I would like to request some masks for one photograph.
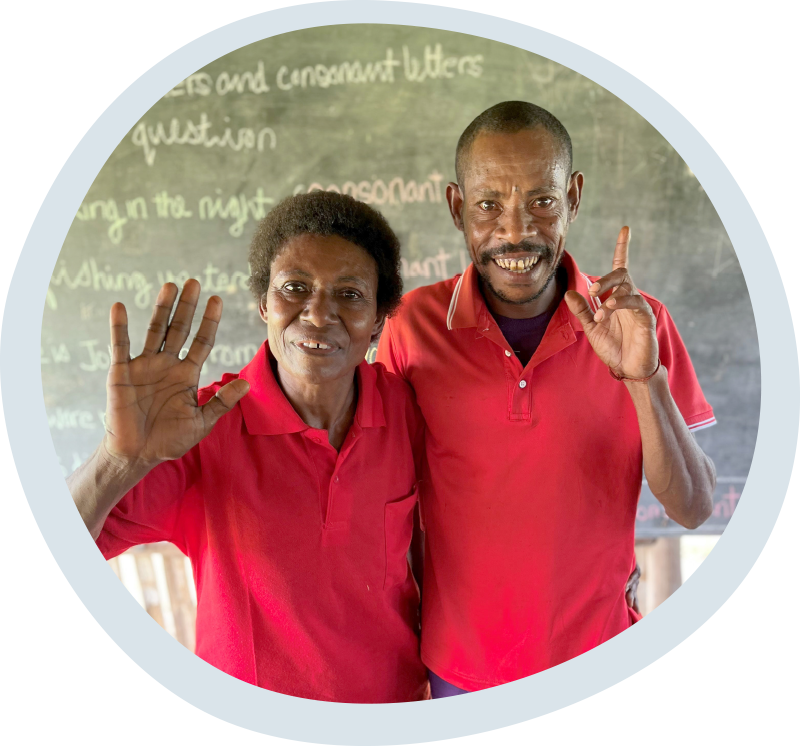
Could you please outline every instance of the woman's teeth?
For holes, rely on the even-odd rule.
[[[520,259],[510,259],[494,258],[493,261],[499,266],[504,269],[515,272],[522,273],[529,271],[539,260],[539,256],[532,256]]]
[[[316,342],[301,342],[300,346],[311,349],[320,349],[324,350],[333,349],[332,345],[328,345],[324,343]]]

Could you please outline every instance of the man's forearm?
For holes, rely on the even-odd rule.
[[[111,457],[101,443],[92,455],[71,475],[67,479],[67,484],[76,506],[87,528],[95,540],[98,536],[109,513],[128,491],[133,488],[155,465],[136,462],[132,463],[123,463]]]
[[[644,470],[648,485],[655,496],[664,506],[668,516],[687,528],[697,528],[711,515],[716,477],[714,465],[698,445],[686,425],[670,393],[666,368],[662,368],[653,378],[646,382],[625,382],[637,412],[642,443]]]

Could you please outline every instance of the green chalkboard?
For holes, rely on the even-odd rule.
[[[406,290],[462,272],[467,260],[462,237],[452,226],[443,192],[454,176],[454,149],[460,133],[478,113],[500,100],[523,99],[542,105],[561,119],[573,138],[576,167],[587,179],[579,218],[570,231],[568,246],[586,272],[607,273],[617,232],[624,223],[632,226],[631,267],[638,284],[667,304],[688,346],[702,385],[720,424],[697,435],[721,475],[710,531],[724,528],[747,476],[757,431],[760,391],[758,343],[747,288],[727,234],[700,183],[666,140],[635,111],[595,83],[542,57],[482,38],[413,27],[355,25],[304,30],[258,42],[218,59],[163,93],[112,153],[83,200],[53,272],[43,316],[42,365],[44,395],[53,439],[65,475],[92,451],[101,437],[108,355],[107,309],[118,299],[128,306],[134,351],[141,346],[152,303],[162,282],[198,277],[206,297],[213,292],[223,296],[225,309],[217,346],[203,372],[204,384],[245,365],[266,335],[247,287],[247,247],[257,221],[284,196],[317,188],[345,191],[381,209],[402,240]],[[645,488],[639,510],[639,536],[678,531]]]

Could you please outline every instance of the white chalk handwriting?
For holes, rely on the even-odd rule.
[[[86,291],[111,292],[117,300],[127,292],[132,292],[134,306],[141,309],[149,309],[155,301],[157,291],[164,283],[172,282],[181,287],[190,278],[198,279],[204,292],[220,294],[232,294],[240,292],[249,293],[249,270],[223,271],[209,261],[201,272],[194,272],[184,269],[175,270],[168,268],[155,271],[155,279],[151,279],[140,271],[116,271],[107,263],[100,267],[96,258],[91,257],[82,261],[74,271],[66,260],[60,261],[51,279],[49,291],[57,308],[57,296],[54,287],[82,293]],[[82,369],[89,371],[107,367],[108,363],[102,361],[105,354],[101,350],[96,357],[91,346],[97,344],[96,340],[80,343],[87,348],[88,358],[81,364],[91,366]],[[50,358],[42,351],[43,362],[45,357]]]
[[[261,152],[275,149],[277,145],[277,135],[271,127],[266,126],[256,130],[250,127],[241,127],[237,129],[225,127],[221,135],[209,132],[213,126],[206,113],[201,113],[198,122],[187,119],[182,123],[178,118],[172,118],[167,126],[160,120],[153,125],[142,119],[132,130],[132,143],[142,149],[142,153],[148,166],[152,166],[155,162],[157,146],[187,145],[208,148],[228,148],[235,151],[250,150]],[[230,116],[224,118],[224,124],[230,124]]]
[[[454,255],[441,249],[436,255],[419,260],[409,260],[404,257],[401,258],[401,274],[404,280],[419,277],[423,277],[427,279],[448,279],[458,272],[464,272],[469,262],[465,251],[461,250],[458,253],[458,267],[448,266],[448,260],[452,259]]]
[[[192,218],[196,214],[200,221],[220,220],[230,222],[228,230],[232,237],[242,237],[246,225],[251,221],[259,221],[265,217],[269,208],[276,200],[265,195],[262,187],[258,187],[253,194],[244,193],[224,195],[221,189],[216,189],[214,195],[204,195],[198,199],[196,207],[190,210],[185,198],[179,194],[170,194],[165,190],[158,191],[149,201],[155,206],[154,218],[177,220]],[[114,199],[98,199],[82,204],[76,216],[80,222],[107,221],[109,225],[107,233],[112,244],[118,245],[124,237],[123,229],[129,220],[149,220],[148,204],[144,197],[138,196],[125,202],[125,216]]]
[[[153,293],[153,284],[149,282],[143,273],[136,270],[128,272],[115,272],[108,263],[99,268],[96,258],[90,258],[81,262],[80,267],[72,273],[64,260],[60,261],[50,281],[50,291],[55,287],[64,287],[70,290],[83,289],[90,289],[96,291],[110,291],[117,293],[124,291],[134,291],[134,301],[137,307],[146,309],[151,303],[151,297]],[[56,294],[52,292],[54,299]]]
[[[229,234],[234,237],[240,237],[246,224],[251,220],[259,221],[265,217],[267,212],[267,206],[274,204],[275,199],[265,196],[262,188],[258,187],[254,195],[250,198],[244,193],[223,198],[221,189],[217,189],[215,197],[207,196],[201,197],[199,201],[199,214],[200,220],[212,220],[216,218],[233,221],[229,227]]]
[[[296,186],[292,193],[296,194],[318,190],[348,194],[367,204],[392,205],[422,202],[439,203],[443,202],[441,184],[443,177],[439,172],[435,171],[428,175],[426,180],[419,183],[414,180],[405,181],[402,177],[392,177],[387,181],[380,179],[354,181],[350,180],[344,182],[340,185],[332,184],[325,186],[318,182],[311,183],[307,188],[303,183]]]
[[[95,414],[88,410],[76,409],[72,409],[61,407],[57,407],[51,412],[47,413],[49,430],[84,429],[96,429],[98,425]]]
[[[57,345],[52,345],[49,350],[49,354],[45,350],[44,346],[41,346],[41,365],[60,364],[70,363],[70,355],[69,350],[64,343],[60,343]]]
[[[402,66],[403,74],[399,79],[416,83],[465,76],[476,78],[483,76],[483,55],[446,55],[441,43],[426,46],[419,56],[407,46],[403,45],[400,60],[392,47],[387,48],[382,58],[368,61],[358,60],[335,62],[312,62],[295,66],[279,64],[273,77],[278,91],[288,91],[294,89],[327,88],[332,86],[376,84],[392,84],[396,82],[395,70]],[[179,98],[206,97],[216,93],[219,97],[231,94],[251,94],[262,95],[270,92],[265,63],[260,59],[253,69],[241,71],[222,71],[214,77],[206,71],[195,72],[163,96],[167,99]]]
[[[451,56],[445,56],[441,44],[438,43],[434,46],[426,45],[423,55],[421,60],[411,54],[407,46],[403,46],[403,65],[405,78],[410,81],[417,82],[422,82],[426,80],[447,79],[465,75],[477,78],[482,76],[482,69],[483,55],[467,55],[459,57]]]
[[[393,49],[387,48],[384,60],[364,63],[359,61],[345,62],[332,65],[316,64],[290,70],[287,66],[281,66],[276,75],[276,82],[279,89],[286,91],[296,87],[304,88],[313,87],[327,88],[333,85],[377,83],[395,83],[394,68],[400,66],[401,62],[395,59]]]

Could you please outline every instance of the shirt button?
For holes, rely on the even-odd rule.
[[[521,380],[519,383],[519,387],[522,389],[523,389],[527,386],[527,382],[525,380]]]
[[[505,350],[505,354],[508,358],[509,357],[511,356],[511,352],[507,350]]]
[[[339,478],[337,475],[334,479],[334,482],[337,483],[339,482]]]

